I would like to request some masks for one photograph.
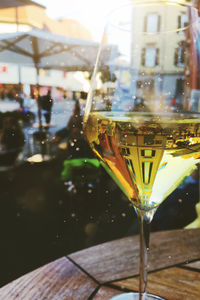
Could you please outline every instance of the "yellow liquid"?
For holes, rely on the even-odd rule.
[[[85,134],[92,149],[101,161],[103,165],[126,195],[131,202],[137,207],[144,210],[149,210],[156,207],[179,185],[181,181],[193,171],[200,160],[200,118],[188,118],[184,115],[175,114],[173,115],[165,114],[157,116],[152,116],[148,113],[144,114],[140,113],[106,112],[93,112],[89,116],[85,125]]]

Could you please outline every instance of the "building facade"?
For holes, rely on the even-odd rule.
[[[184,83],[186,63],[187,31],[185,29],[188,23],[188,17],[187,12],[184,6],[174,6],[173,9],[171,7],[163,5],[157,6],[148,6],[139,11],[136,8],[133,13],[133,22],[132,26],[133,30],[132,39],[132,67],[137,70],[136,87],[136,93],[142,94],[138,91],[142,90],[143,97],[154,100],[159,97],[162,97],[166,99],[178,98],[184,91]],[[141,14],[139,18],[137,17],[137,13]]]

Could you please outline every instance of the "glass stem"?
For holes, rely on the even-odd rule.
[[[147,277],[148,261],[149,243],[150,229],[150,225],[151,219],[148,218],[143,211],[138,211],[138,215],[140,226],[140,257],[139,284],[139,296],[140,294],[139,300],[145,300],[145,296],[147,291]]]

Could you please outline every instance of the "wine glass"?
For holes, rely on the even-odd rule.
[[[191,6],[173,1],[149,1],[135,1],[112,11],[108,19],[98,54],[85,109],[84,122],[84,131],[90,146],[102,164],[131,202],[137,214],[140,224],[140,270],[139,293],[126,293],[113,298],[117,300],[156,299],[163,299],[158,296],[147,294],[147,278],[149,242],[149,225],[158,207],[162,202],[180,183],[187,176],[196,168],[200,160],[200,109],[199,54],[200,42],[198,28],[198,10]]]

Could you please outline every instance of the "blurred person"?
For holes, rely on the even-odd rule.
[[[19,153],[21,152],[25,142],[24,139],[24,134],[19,124],[17,119],[11,116],[8,116],[3,119],[3,123],[2,128],[0,131],[0,142],[1,150],[0,163],[5,165],[12,164],[14,163]]]
[[[0,142],[3,150],[10,150],[15,148],[19,148],[23,147],[24,143],[24,134],[19,124],[17,119],[11,116],[6,116],[3,121],[3,125],[2,129],[0,133]]]
[[[50,125],[51,117],[51,112],[53,104],[53,99],[52,99],[50,90],[48,90],[47,95],[46,95],[42,97],[40,97],[41,107],[41,108],[44,112],[45,121],[48,126]]]
[[[1,95],[0,97],[3,101],[5,98],[5,93],[4,88],[1,92]]]
[[[24,94],[23,94],[21,86],[19,86],[18,93],[16,96],[16,100],[17,100],[20,106],[20,110],[23,111],[24,107]]]

